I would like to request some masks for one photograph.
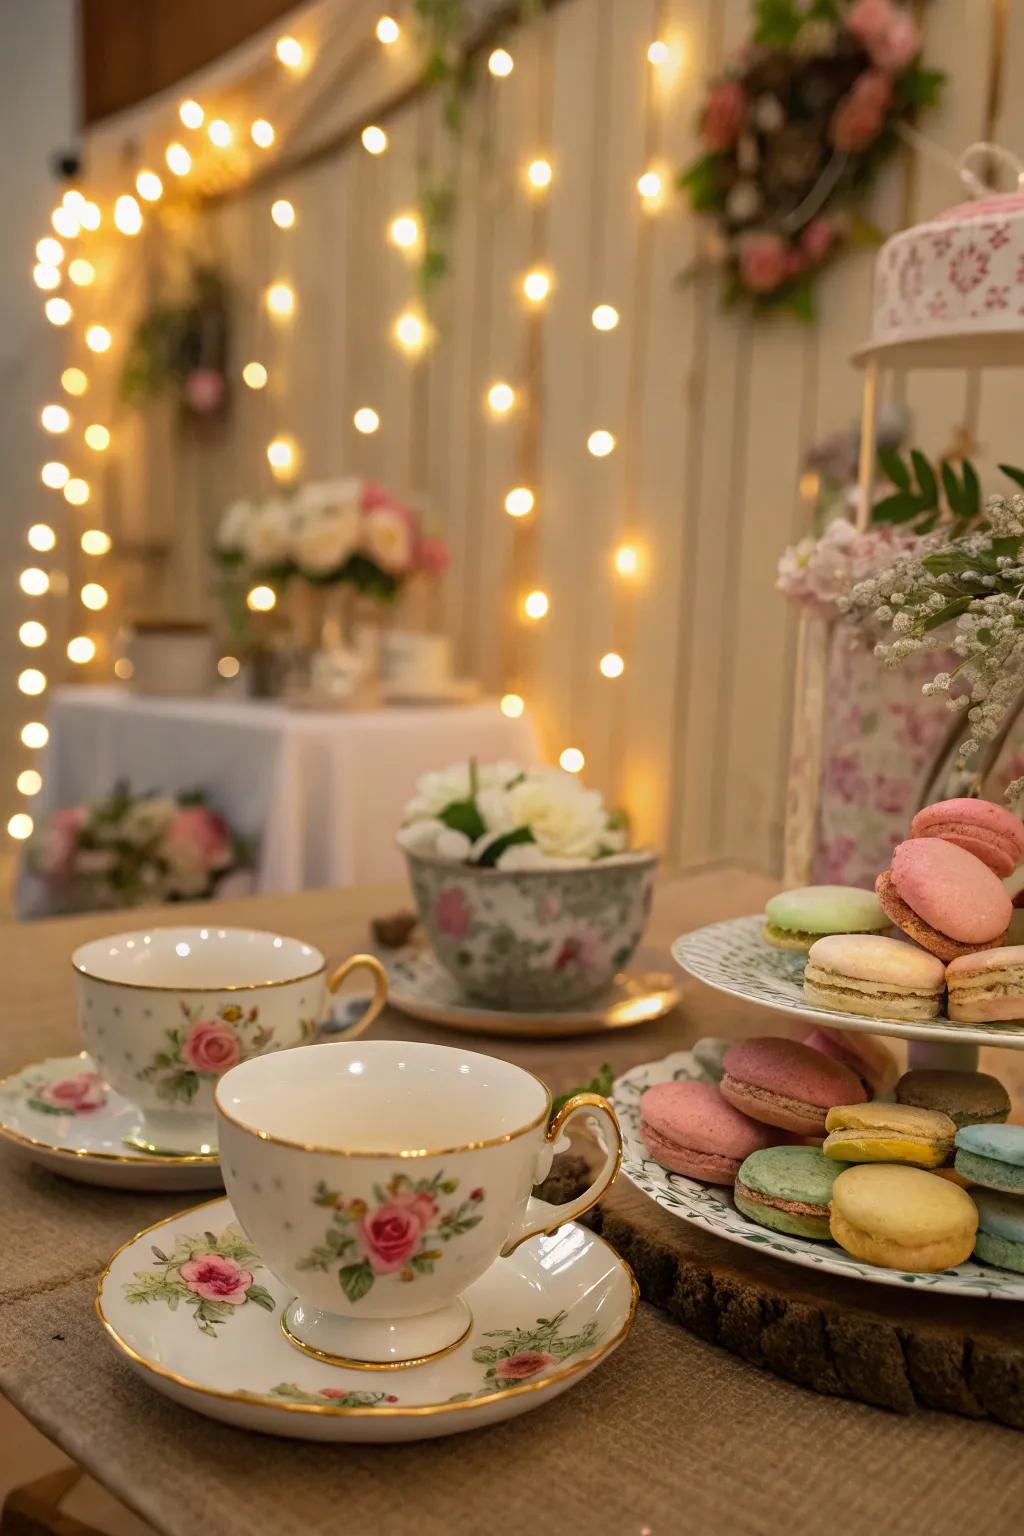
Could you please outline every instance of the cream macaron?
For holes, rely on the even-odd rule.
[[[872,935],[831,935],[817,941],[809,951],[803,986],[805,999],[826,1009],[883,1019],[916,1020],[931,1019],[938,1014],[945,986],[945,966],[936,957],[899,940]]]
[[[976,1023],[1008,1021],[1024,1019],[1024,945],[998,947],[959,957],[947,966],[946,979],[949,991],[948,1016],[957,1022]]]

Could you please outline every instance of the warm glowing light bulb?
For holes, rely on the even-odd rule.
[[[179,119],[185,127],[195,130],[201,127],[205,119],[205,111],[199,102],[193,99],[187,99],[180,104],[178,111]]]
[[[526,616],[534,620],[542,619],[548,614],[550,606],[549,598],[545,592],[538,589],[529,593],[524,600],[523,606]]]
[[[388,139],[386,132],[377,125],[369,125],[363,129],[361,136],[362,145],[370,154],[376,156],[381,154],[387,149]]]
[[[7,831],[12,838],[22,841],[30,837],[34,829],[34,823],[31,816],[23,812],[13,814],[7,824]]]
[[[92,529],[83,531],[80,541],[83,552],[91,556],[102,556],[108,553],[111,547],[111,541],[106,532],[96,529]]]
[[[493,413],[500,415],[504,415],[512,409],[515,403],[515,391],[508,383],[499,381],[491,385],[487,394],[488,405]]]
[[[525,703],[522,697],[515,693],[508,693],[501,697],[500,706],[501,711],[506,717],[514,719],[522,716],[525,710]]]
[[[253,121],[250,127],[250,135],[257,147],[264,149],[271,147],[276,139],[275,131],[270,122],[262,118]]]
[[[41,478],[44,485],[52,489],[61,489],[67,484],[70,472],[67,466],[59,461],[49,461],[43,465],[41,472]]]
[[[43,523],[36,523],[29,528],[27,534],[27,541],[31,548],[39,552],[48,552],[56,546],[56,534],[50,525]]]
[[[178,142],[171,142],[165,150],[165,161],[169,169],[174,175],[182,177],[188,174],[192,165],[192,158],[188,150]]]
[[[92,423],[86,427],[83,438],[90,449],[100,452],[104,451],[110,446],[111,434],[106,427],[97,423]]]
[[[101,222],[101,214],[99,206],[95,202],[86,201],[79,214],[81,226],[88,231],[93,232],[99,229]]]
[[[220,658],[217,663],[217,670],[219,675],[224,678],[233,678],[239,674],[241,663],[237,657],[230,655],[225,655]]]
[[[78,286],[85,287],[89,286],[95,281],[96,271],[94,265],[89,261],[83,258],[76,258],[70,262],[68,269],[68,275],[72,283]]]
[[[36,668],[27,668],[21,672],[18,678],[18,687],[20,691],[28,696],[37,696],[43,693],[47,686],[47,679],[45,674]]]
[[[50,291],[60,286],[61,280],[61,274],[57,266],[40,262],[33,267],[33,280],[38,288],[44,291]]]
[[[251,361],[242,368],[242,378],[247,387],[254,390],[260,390],[266,386],[268,379],[267,369],[263,364],[257,361]]]
[[[69,367],[61,373],[61,385],[66,392],[73,396],[80,396],[85,394],[88,388],[88,379],[86,374],[80,369],[76,367]]]
[[[631,577],[638,574],[640,563],[639,551],[635,546],[626,544],[618,547],[614,555],[614,566],[617,573],[625,577]]]
[[[119,657],[115,660],[113,669],[116,677],[122,680],[128,680],[132,678],[134,674],[134,665],[130,659],[126,657]]]
[[[295,292],[287,282],[279,281],[269,286],[265,293],[265,303],[268,311],[274,318],[283,319],[293,316],[296,304]]]
[[[611,331],[617,327],[620,319],[619,312],[612,306],[608,304],[600,304],[593,309],[591,318],[594,328],[604,332]]]
[[[76,636],[69,641],[66,648],[66,653],[69,660],[76,664],[83,665],[93,660],[96,654],[96,644],[89,636]]]
[[[277,599],[276,594],[271,587],[264,585],[257,585],[249,590],[246,601],[250,610],[256,612],[268,612],[275,607]]]
[[[400,28],[396,20],[388,15],[382,15],[376,24],[375,33],[378,40],[386,46],[390,46],[398,41],[400,34]]]
[[[649,204],[658,201],[661,197],[663,190],[663,183],[661,175],[655,171],[651,170],[641,175],[636,182],[637,189],[644,201]]]
[[[619,678],[625,670],[625,663],[621,655],[615,652],[609,652],[602,657],[599,663],[599,669],[602,675],[610,679]]]
[[[551,288],[551,279],[548,273],[540,269],[533,269],[525,275],[522,286],[525,297],[532,303],[542,303],[549,295]]]
[[[40,417],[42,426],[47,432],[55,434],[66,432],[71,425],[71,416],[64,406],[54,404],[49,404],[43,407]]]
[[[18,633],[20,642],[28,648],[38,648],[44,645],[48,637],[46,627],[37,621],[27,621],[20,626]]]
[[[281,436],[272,440],[267,446],[266,455],[269,463],[276,477],[280,479],[289,478],[294,471],[296,462],[296,448],[293,440],[289,437]]]
[[[423,351],[428,338],[427,326],[419,314],[410,309],[405,311],[396,319],[393,329],[394,338],[401,349],[408,355],[415,355]]]
[[[497,78],[506,78],[512,73],[514,66],[514,61],[510,53],[504,47],[493,50],[488,59],[488,68],[491,75]]]
[[[49,730],[43,722],[28,722],[22,728],[20,736],[23,745],[31,749],[38,750],[45,746],[49,739]]]
[[[44,307],[47,319],[56,326],[63,326],[69,323],[73,315],[72,307],[68,301],[59,297],[55,297],[48,300]]]
[[[590,453],[596,457],[604,457],[610,455],[615,450],[616,440],[612,433],[603,429],[599,429],[590,433],[587,440],[587,446]]]
[[[63,489],[64,497],[71,506],[83,506],[89,501],[90,489],[88,484],[84,479],[75,477],[68,480]]]
[[[292,36],[283,36],[277,40],[275,48],[276,55],[279,61],[290,69],[297,69],[301,67],[305,58],[305,51],[300,42]]]
[[[95,353],[103,353],[109,350],[112,339],[111,332],[105,326],[97,324],[89,327],[86,332],[85,338],[87,347]]]
[[[403,214],[393,219],[389,227],[389,238],[392,244],[403,249],[411,249],[419,243],[421,236],[421,230],[418,218],[413,214]]]
[[[546,159],[538,158],[530,163],[527,170],[527,175],[530,185],[536,189],[545,189],[550,185],[553,175],[552,166]]]
[[[659,67],[670,61],[670,50],[668,44],[664,41],[659,39],[652,42],[647,49],[647,59],[652,65]]]
[[[227,148],[233,141],[233,130],[226,120],[219,117],[210,122],[207,130],[210,141],[218,148]]]
[[[375,434],[380,425],[380,419],[378,413],[371,407],[361,407],[354,412],[353,421],[354,425],[359,432],[365,435]]]
[[[107,604],[109,599],[107,590],[100,583],[90,582],[82,587],[80,595],[83,605],[93,611],[102,610]]]
[[[58,235],[68,239],[73,239],[80,233],[81,223],[80,219],[67,207],[62,206],[55,209],[51,215],[51,224]]]
[[[271,206],[271,218],[276,226],[283,229],[293,228],[296,218],[294,205],[286,199],[278,199]]]
[[[583,753],[580,749],[573,747],[568,747],[560,754],[559,762],[564,771],[574,774],[580,773],[585,765],[585,758]]]
[[[18,792],[26,797],[30,797],[38,794],[42,787],[43,782],[41,774],[35,769],[30,768],[21,771],[17,776],[16,785]]]
[[[163,192],[163,184],[161,178],[154,172],[150,170],[143,170],[136,176],[136,189],[138,193],[145,201],[153,203],[159,200]]]
[[[37,243],[35,250],[37,260],[41,263],[58,267],[64,258],[64,249],[60,242],[52,237],[43,237]]]
[[[130,194],[123,194],[116,199],[114,210],[114,224],[120,232],[128,236],[135,236],[140,232],[143,226],[143,216],[137,199]]]
[[[520,486],[512,489],[506,495],[504,504],[506,512],[511,516],[517,518],[526,516],[534,509],[535,499],[533,492],[527,487]]]
[[[71,212],[78,218],[86,201],[83,193],[79,189],[69,188],[62,197],[62,206]]]

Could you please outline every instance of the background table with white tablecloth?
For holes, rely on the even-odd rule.
[[[459,706],[393,706],[357,711],[303,711],[276,703],[224,697],[166,699],[135,696],[123,689],[99,687],[56,689],[49,714],[50,738],[41,767],[44,784],[34,810],[39,827],[59,807],[90,801],[108,793],[119,778],[127,780],[132,790],[178,793],[200,788],[236,831],[258,847],[256,882],[262,892],[286,892],[397,879],[403,867],[393,836],[420,774],[474,756],[483,761],[505,758],[531,765],[539,760],[535,731],[527,718],[506,719],[494,700]]]

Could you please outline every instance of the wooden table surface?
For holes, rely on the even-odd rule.
[[[400,1447],[319,1446],[246,1435],[169,1404],[131,1375],[103,1338],[91,1310],[95,1281],[110,1252],[135,1231],[190,1203],[191,1196],[145,1196],[75,1185],[2,1155],[0,1163],[4,1240],[0,1245],[0,1387],[41,1429],[159,1530],[171,1536],[193,1536],[198,1529],[290,1536],[349,1528],[371,1536],[470,1536],[496,1527],[514,1536],[543,1528],[597,1536],[729,1531],[751,1536],[813,1536],[840,1518],[845,1536],[910,1536],[971,1527],[992,1536],[1019,1532],[1024,1493],[1021,1441],[1014,1431],[924,1411],[905,1418],[813,1394],[773,1378],[686,1333],[643,1303],[627,1344],[609,1363],[555,1403],[492,1430]],[[5,991],[0,1037],[0,1073],[78,1047],[69,954],[76,943],[128,925],[102,915],[0,927],[0,967]],[[775,1031],[758,1011],[686,980],[679,1010],[660,1022],[605,1036],[546,1042],[457,1037],[470,1046],[529,1065],[558,1092],[584,1082],[604,1060],[620,1071],[684,1045],[700,1035]],[[175,908],[164,921],[211,920],[279,929],[319,945],[332,960],[369,944],[368,919],[407,903],[402,890],[380,887]],[[647,941],[663,953],[674,935],[706,922],[759,909],[774,887],[768,879],[726,866],[661,882]],[[456,1039],[388,1010],[371,1033],[403,1039]]]

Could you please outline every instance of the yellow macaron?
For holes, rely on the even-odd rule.
[[[946,1113],[897,1104],[873,1102],[831,1108],[826,1117],[827,1138],[822,1148],[827,1156],[854,1163],[875,1162],[906,1164],[932,1170],[949,1161],[953,1153],[956,1125]]]
[[[972,1253],[978,1224],[978,1211],[969,1194],[957,1185],[917,1168],[867,1163],[844,1170],[833,1184],[830,1217],[831,1237],[854,1258],[883,1267],[910,1272],[935,1272],[963,1263]]]

